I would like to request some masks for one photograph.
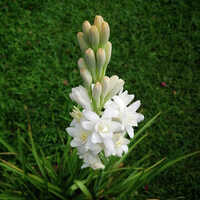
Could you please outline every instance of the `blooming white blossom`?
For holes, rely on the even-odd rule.
[[[145,117],[141,114],[136,112],[138,108],[139,108],[141,104],[139,100],[134,102],[135,103],[130,104],[133,99],[134,99],[134,95],[128,95],[128,92],[127,91],[115,96],[104,105],[105,109],[106,109],[104,113],[105,116],[113,118],[117,121],[121,122],[123,130],[127,131],[129,136],[133,139],[134,133],[133,127],[136,126],[134,127],[138,126],[138,123],[142,121],[144,118]]]
[[[91,107],[91,101],[88,95],[88,93],[86,89],[82,86],[77,86],[79,87],[72,88],[72,92],[70,94],[70,98],[74,101],[80,105],[85,109],[89,110],[93,109]]]
[[[127,146],[130,142],[129,140],[124,137],[124,134],[118,133],[117,133],[113,135],[113,139],[115,150],[115,154],[120,157],[121,157],[123,152],[127,153],[128,151],[128,146]]]
[[[89,111],[84,111],[83,113],[85,120],[81,122],[85,130],[91,131],[91,139],[92,143],[97,144],[102,144],[104,147],[105,156],[114,155],[115,155],[114,143],[113,142],[112,138],[114,133],[118,131],[121,131],[121,124],[118,122],[114,121],[113,122],[111,118],[106,118],[103,114],[100,118],[95,112]]]
[[[104,169],[105,167],[102,163],[99,157],[97,156],[99,155],[94,155],[93,152],[89,151],[85,153],[82,154],[82,152],[81,154],[79,150],[79,158],[83,159],[84,162],[81,168],[92,167],[90,168],[97,169]]]
[[[83,153],[88,152],[86,151],[90,150],[95,154],[97,155],[102,149],[100,145],[99,144],[95,145],[92,143],[91,138],[91,131],[85,129],[81,126],[82,125],[77,123],[74,127],[68,127],[66,130],[70,136],[74,137],[73,138],[70,144],[71,144],[72,147],[80,147],[80,151]]]

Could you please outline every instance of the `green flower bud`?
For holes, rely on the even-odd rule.
[[[85,53],[85,61],[88,68],[92,74],[94,80],[96,80],[96,63],[94,51],[90,48],[86,50]]]
[[[102,46],[106,45],[107,41],[108,42],[110,34],[110,30],[109,26],[107,22],[102,22],[100,36],[100,41]]]
[[[89,41],[93,49],[96,50],[98,48],[99,42],[99,32],[96,26],[94,25],[92,25],[89,31]]]
[[[86,49],[90,48],[89,47],[87,43],[84,38],[84,33],[83,32],[79,32],[77,35],[77,37],[81,51],[84,53]]]
[[[78,64],[81,76],[83,79],[85,83],[88,87],[92,84],[92,78],[91,74],[88,69],[87,70],[86,64],[83,58],[81,58],[78,60]]]
[[[92,78],[91,74],[86,68],[82,68],[81,70],[80,68],[80,72],[81,76],[83,79],[85,83],[88,87],[92,84]]]
[[[108,41],[106,45],[105,46],[106,60],[107,65],[110,61],[112,50],[112,46],[111,42]]]
[[[86,41],[89,42],[89,31],[91,27],[90,23],[87,21],[85,21],[82,26],[82,28],[84,35]]]
[[[86,68],[87,68],[87,66],[83,58],[80,58],[78,61],[78,65],[79,69]]]
[[[98,28],[99,34],[101,31],[102,22],[104,21],[102,16],[98,16],[98,14],[95,18],[94,23],[94,25]]]
[[[105,50],[103,48],[99,48],[97,51],[96,55],[97,63],[98,76],[101,80],[101,76],[103,72],[103,68],[106,61],[106,57]]]

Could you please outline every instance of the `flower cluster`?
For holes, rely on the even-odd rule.
[[[70,125],[66,130],[70,136],[72,136],[71,146],[77,148],[79,156],[84,162],[81,168],[89,167],[96,169],[105,168],[99,156],[102,151],[107,158],[112,155],[121,157],[123,153],[128,153],[128,144],[131,142],[126,137],[126,132],[131,139],[134,135],[134,128],[145,118],[142,114],[136,112],[140,105],[140,101],[132,102],[134,98],[134,95],[129,95],[127,91],[123,91],[124,81],[115,75],[110,77],[105,76],[106,70],[110,60],[112,47],[111,42],[107,41],[109,40],[110,31],[108,23],[104,21],[101,16],[96,16],[92,26],[88,21],[84,22],[82,27],[83,31],[77,34],[78,41],[83,55],[78,61],[79,70],[84,82],[84,86],[80,86],[73,88],[70,94],[71,99],[81,106],[81,109],[74,107],[73,111],[70,113],[73,119]]]

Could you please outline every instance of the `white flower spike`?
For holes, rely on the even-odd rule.
[[[114,156],[122,157],[123,153],[128,153],[128,145],[130,141],[127,137],[127,133],[130,138],[134,138],[134,127],[138,126],[138,123],[144,119],[143,115],[136,112],[141,104],[139,100],[132,103],[135,95],[131,95],[126,91],[123,92],[124,80],[121,79],[116,75],[110,77],[106,76],[107,67],[110,61],[112,49],[112,45],[110,41],[108,41],[110,36],[110,29],[108,23],[104,21],[101,16],[96,16],[92,26],[87,20],[82,25],[83,32],[79,32],[77,35],[80,47],[84,57],[78,60],[78,65],[85,87],[81,86],[73,88],[70,94],[70,98],[82,107],[82,109],[75,107],[70,115],[74,118],[66,130],[72,138],[71,143],[72,147],[77,148],[79,157],[83,162],[82,168],[89,167],[93,168],[94,170],[106,168],[99,157],[100,152],[103,152],[105,157]]]

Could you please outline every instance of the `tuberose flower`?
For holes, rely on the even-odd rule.
[[[117,121],[121,122],[123,130],[127,131],[129,136],[132,138],[133,138],[134,134],[134,129],[132,128],[138,126],[138,123],[142,121],[144,118],[145,117],[141,114],[136,112],[138,108],[139,108],[141,104],[139,100],[134,102],[135,103],[130,104],[134,98],[134,95],[128,95],[128,92],[126,91],[116,96],[115,96],[105,104],[105,110],[104,115],[108,117],[111,117]]]
[[[83,127],[87,130],[92,132],[91,137],[91,141],[95,144],[103,144],[104,148],[105,156],[114,155],[115,155],[114,143],[112,139],[114,132],[121,131],[121,125],[119,122],[113,121],[112,122],[111,118],[106,118],[103,114],[102,117],[100,117],[95,113],[91,111],[84,111],[83,114],[86,120],[85,120],[81,122]]]
[[[126,139],[122,133],[117,133],[113,135],[113,140],[115,148],[115,152],[117,156],[121,157],[124,151],[126,154],[128,151],[128,144],[131,142],[127,139]]]
[[[92,144],[91,137],[92,136],[91,133],[93,133],[89,130],[84,129],[81,125],[77,123],[76,126],[72,127],[69,127],[65,130],[69,133],[69,135],[73,137],[73,138],[70,144],[71,144],[72,147],[79,147],[82,154],[90,150],[96,155],[102,150],[101,146],[97,144],[95,146],[93,142]]]
[[[88,95],[88,93],[86,89],[82,86],[77,86],[79,87],[72,88],[72,91],[69,96],[70,96],[70,98],[78,104],[82,106],[84,109],[91,110],[91,101]]]
[[[90,168],[97,169],[104,169],[105,167],[102,163],[99,157],[97,156],[99,155],[94,155],[93,152],[89,151],[85,153],[82,154],[82,152],[81,154],[79,150],[79,156],[82,160],[83,159],[84,162],[81,168],[92,167]]]

